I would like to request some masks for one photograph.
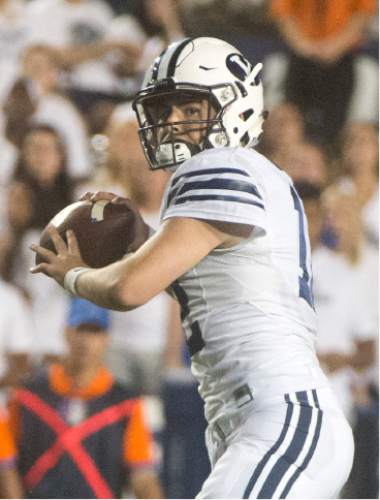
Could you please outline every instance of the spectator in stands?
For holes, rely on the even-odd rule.
[[[28,372],[30,361],[29,355],[34,341],[34,336],[33,325],[30,319],[30,312],[27,303],[19,290],[12,285],[5,282],[0,276],[0,389],[0,403],[6,401],[8,390],[13,386],[17,385],[20,381]],[[9,240],[6,234],[0,232],[0,262],[3,262],[3,258],[9,247]]]
[[[0,82],[0,107],[1,107],[8,92],[18,75],[20,66],[20,55],[26,43],[28,33],[25,12],[25,0],[0,0],[0,73],[1,77]]]
[[[8,417],[4,410],[0,408],[0,498],[9,499],[20,499],[24,497],[21,481],[16,466],[16,449],[13,437],[8,424]]]
[[[326,184],[328,176],[328,164],[327,157],[322,146],[315,143],[305,142],[298,144],[294,143],[289,146],[280,165],[290,176],[294,182],[300,182],[305,181],[318,186],[322,187]]]
[[[32,0],[29,4],[27,10],[27,17],[31,32],[30,43],[42,43],[47,44],[55,48],[64,67],[70,70],[68,76],[70,86],[85,90],[111,92],[117,90],[117,80],[110,66],[110,61],[121,52],[127,55],[130,67],[136,64],[141,52],[140,47],[130,43],[110,43],[105,37],[114,15],[107,3],[102,0],[56,0],[52,2],[47,2],[43,0]]]
[[[20,180],[14,180],[9,185],[4,197],[4,207],[1,215],[1,225],[3,233],[7,235],[7,247],[2,256],[0,263],[0,276],[6,281],[10,282],[14,281],[14,276],[17,266],[17,262],[20,249],[25,232],[29,228],[36,201],[33,195],[31,188],[24,182]]]
[[[45,280],[31,280],[28,270],[35,260],[30,254],[29,247],[30,243],[40,236],[41,231],[54,215],[72,201],[72,183],[66,171],[66,150],[57,132],[49,126],[41,125],[32,125],[27,131],[21,148],[21,152],[14,173],[14,179],[8,187],[7,202],[4,210],[3,225],[8,228],[11,244],[3,261],[3,276],[23,290],[30,300],[30,314],[35,328],[35,341],[33,345],[33,354],[39,361],[50,362],[62,356],[64,352],[63,331],[68,294],[52,286]],[[46,335],[47,330],[50,334]]]
[[[328,142],[337,134],[345,122],[348,108],[354,85],[354,63],[355,51],[363,39],[364,31],[376,9],[375,0],[343,0],[332,2],[323,2],[315,0],[304,3],[297,0],[271,0],[271,11],[280,31],[290,50],[290,57],[285,86],[285,98],[298,105],[306,120],[308,127]]]
[[[125,58],[119,59],[118,69],[121,75],[125,74],[129,75],[133,74],[137,75],[136,85],[139,84],[143,74],[154,58],[158,56],[167,45],[184,37],[184,33],[178,9],[177,4],[174,0],[141,0],[132,3],[130,15],[121,15],[114,19],[110,25],[108,36],[109,40],[122,43],[127,42],[142,47],[142,51],[137,64],[132,73],[129,67],[128,53]]]
[[[342,132],[338,165],[340,173],[344,177],[339,181],[350,189],[351,187],[359,203],[363,219],[365,233],[368,239],[377,246],[379,239],[379,198],[378,191],[379,145],[378,132],[373,124],[369,123],[352,122],[348,124]]]
[[[346,414],[353,424],[356,451],[353,468],[344,498],[378,498],[378,377],[376,368],[377,364],[378,306],[378,254],[364,239],[360,211],[360,203],[355,195],[340,185],[331,187],[323,194],[323,206],[327,216],[327,222],[336,234],[336,249],[330,249],[321,246],[314,249],[313,260],[315,304],[318,312],[319,330],[317,345],[319,356]]]
[[[326,183],[328,175],[327,156],[322,146],[314,142],[310,142],[305,135],[304,125],[304,121],[298,109],[292,103],[284,102],[274,107],[270,112],[267,119],[264,123],[262,141],[258,148],[280,168],[286,171],[292,178],[296,182],[306,181],[321,186]]]
[[[366,243],[363,234],[359,203],[355,196],[333,185],[323,195],[326,222],[336,235],[336,247],[332,249],[321,247],[314,249],[313,256],[314,286],[316,308],[318,312],[319,332],[317,342],[317,347],[322,364],[329,376],[348,418],[352,420],[355,402],[352,388],[359,385],[360,389],[368,389],[368,385],[361,375],[374,365],[375,359],[375,341],[378,329],[378,293],[376,280],[378,275],[378,253]],[[369,277],[373,279],[372,283],[368,281]]]
[[[45,45],[35,45],[29,47],[26,51],[23,59],[25,76],[28,80],[32,90],[31,96],[36,108],[31,119],[33,123],[48,124],[55,128],[60,133],[67,149],[67,157],[69,173],[74,178],[86,177],[91,170],[88,146],[88,133],[86,124],[75,106],[60,90],[60,62],[54,50]]]
[[[275,106],[269,113],[263,125],[263,132],[262,139],[259,145],[258,149],[273,162],[281,167],[287,154],[289,148],[304,142],[304,124],[302,116],[293,104],[284,102]]]
[[[61,364],[52,365],[46,373],[41,373],[15,391],[10,406],[11,424],[15,434],[18,451],[18,465],[25,489],[29,497],[52,498],[120,498],[127,478],[137,498],[161,498],[162,494],[154,468],[151,437],[144,421],[144,413],[141,401],[123,386],[116,382],[104,365],[104,357],[108,341],[109,316],[107,311],[81,299],[72,299],[65,333],[69,352]]]
[[[67,149],[67,160],[69,173],[74,178],[86,177],[90,172],[90,164],[87,129],[82,117],[71,101],[61,93],[59,80],[60,68],[55,51],[50,47],[43,45],[33,45],[26,50],[23,59],[23,75],[14,85],[10,92],[8,101],[4,108],[7,121],[6,126],[7,137],[19,147],[22,142],[27,129],[32,124],[44,124],[49,125],[57,130],[61,136]]]
[[[28,315],[34,329],[34,341],[31,346],[31,350],[36,362],[49,362],[61,357],[64,352],[63,330],[68,297],[67,293],[49,285],[48,280],[31,280],[28,270],[34,262],[34,258],[30,254],[29,247],[30,243],[40,236],[41,228],[39,223],[36,228],[31,229],[31,222],[36,220],[34,207],[45,200],[44,193],[40,194],[33,193],[31,184],[22,179],[16,179],[11,182],[6,193],[1,226],[6,237],[7,243],[0,262],[0,274],[3,279],[16,285],[28,299],[29,303]],[[39,148],[37,155],[34,159],[35,164],[38,157],[42,160],[36,163],[52,170],[49,164],[53,156],[51,147],[48,162]],[[52,144],[55,149],[56,135],[54,131]],[[51,136],[50,131],[47,135],[49,141]],[[47,330],[52,333],[46,335]]]
[[[66,151],[63,143],[57,131],[48,125],[32,125],[27,132],[22,144],[20,157],[15,169],[14,178],[23,181],[31,190],[34,197],[39,202],[34,204],[34,208],[30,223],[30,227],[41,229],[50,221],[53,216],[72,201],[72,182],[68,174],[66,160]]]

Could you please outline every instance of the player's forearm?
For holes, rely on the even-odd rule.
[[[164,290],[180,276],[190,269],[214,248],[226,239],[225,235],[209,224],[191,219],[173,218],[162,225],[161,229],[138,250],[122,260],[101,269],[93,269],[78,276],[74,289],[76,294],[103,307],[119,310],[130,310],[142,305]],[[190,244],[198,238],[197,246]],[[70,285],[65,287],[70,290]]]
[[[95,303],[101,307],[121,311],[127,311],[135,308],[141,304],[132,302],[126,294],[121,294],[122,286],[121,281],[126,282],[127,278],[126,274],[125,265],[123,265],[123,261],[119,261],[104,268],[98,269],[91,269],[79,276],[75,284],[75,288],[77,295],[90,301]]]

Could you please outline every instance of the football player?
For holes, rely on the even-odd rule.
[[[89,269],[81,258],[75,234],[69,232],[67,246],[55,230],[51,233],[57,253],[36,246],[32,248],[46,260],[31,271],[46,273],[71,292],[108,308],[130,310],[142,304],[169,287],[179,300],[194,374],[199,382],[209,425],[206,438],[213,470],[199,493],[198,498],[335,498],[347,479],[353,461],[353,443],[351,430],[337,405],[318,363],[314,348],[316,322],[311,285],[312,277],[307,224],[302,204],[290,178],[254,149],[261,133],[264,116],[260,64],[253,65],[234,47],[218,39],[199,37],[174,43],[154,62],[133,105],[140,125],[140,137],[151,169],[167,168],[173,171],[163,202],[160,229],[135,253],[102,269]],[[87,193],[86,199],[119,201],[112,193]]]

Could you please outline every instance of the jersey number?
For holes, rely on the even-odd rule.
[[[314,301],[311,286],[311,277],[307,268],[307,257],[308,259],[305,231],[305,218],[303,206],[300,198],[297,192],[293,186],[290,187],[294,205],[294,207],[298,214],[299,230],[299,264],[303,274],[299,278],[299,296],[306,300],[309,305],[314,309]]]
[[[200,322],[196,321],[190,324],[191,333],[190,337],[186,340],[189,350],[191,356],[192,356],[201,350],[205,345],[200,328],[199,323]],[[181,307],[181,320],[183,321],[188,317],[189,313],[188,297],[184,289],[176,281],[170,285]]]

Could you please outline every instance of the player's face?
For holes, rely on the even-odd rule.
[[[205,136],[209,125],[208,121],[216,117],[216,112],[208,99],[199,93],[189,92],[177,92],[173,93],[146,99],[143,105],[150,125],[162,126],[158,130],[157,142],[161,144],[167,142],[182,140],[188,143],[197,145],[201,143]]]
[[[216,116],[214,111],[210,117],[209,102],[204,99],[199,101],[191,101],[172,105],[168,119],[168,122],[174,124],[173,129],[175,139],[181,139],[192,144],[200,144],[204,137],[207,127],[199,127],[199,124],[183,123],[186,122],[207,120]]]

